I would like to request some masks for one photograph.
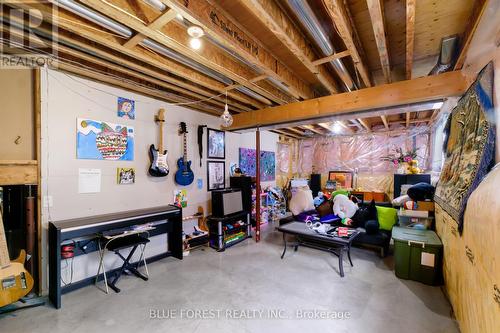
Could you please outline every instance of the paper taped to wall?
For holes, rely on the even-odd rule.
[[[79,168],[79,173],[78,184],[79,192],[80,194],[85,193],[97,193],[101,192],[101,169],[97,169]]]

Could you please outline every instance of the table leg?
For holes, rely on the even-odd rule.
[[[343,248],[342,246],[339,250],[339,266],[340,276],[343,277],[344,277],[343,262]]]
[[[286,239],[286,235],[287,234],[283,233],[284,248],[283,252],[281,256],[281,259],[283,259],[286,252],[287,246]]]
[[[350,243],[347,249],[348,258],[351,265],[352,267],[353,265],[350,254],[350,252],[351,246]]]

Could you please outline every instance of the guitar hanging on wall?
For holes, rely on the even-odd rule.
[[[152,161],[151,165],[149,169],[149,174],[154,177],[166,177],[169,173],[169,168],[167,162],[168,151],[163,149],[163,124],[165,121],[165,109],[160,109],[155,119],[156,122],[159,123],[160,132],[158,149],[152,144],[149,149],[150,155]]]
[[[28,294],[33,287],[34,283],[33,279],[27,270],[25,269],[24,264],[26,257],[26,252],[22,249],[18,258],[13,261],[10,261],[5,234],[1,211],[0,212],[0,307],[13,303],[17,301]]]
[[[178,159],[177,164],[179,169],[175,175],[175,180],[177,184],[185,186],[189,185],[193,182],[194,178],[194,174],[191,168],[191,161],[187,161],[187,131],[186,124],[183,122],[180,123],[179,134],[183,134],[183,157]]]

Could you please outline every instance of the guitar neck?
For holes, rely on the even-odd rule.
[[[163,143],[163,121],[159,121],[160,134],[159,137],[159,150],[160,154],[163,154],[164,150]]]
[[[5,267],[10,265],[10,259],[8,251],[5,233],[2,215],[2,213],[0,210],[0,268]]]
[[[184,163],[187,163],[187,144],[186,133],[184,133],[183,136],[183,155]]]

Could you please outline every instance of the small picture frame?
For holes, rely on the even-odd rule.
[[[353,184],[353,172],[347,171],[329,171],[328,181],[336,184],[336,188],[339,189],[339,188],[344,189],[348,189],[352,188]]]
[[[135,101],[133,100],[122,97],[118,97],[117,102],[117,117],[133,120],[135,119]]]
[[[208,128],[207,131],[207,159],[225,159],[225,132],[216,129]]]
[[[225,161],[207,161],[207,190],[209,191],[221,189],[225,188]]]
[[[119,185],[123,185],[134,184],[135,182],[135,169],[133,168],[119,168],[121,167],[117,168],[117,182]]]

